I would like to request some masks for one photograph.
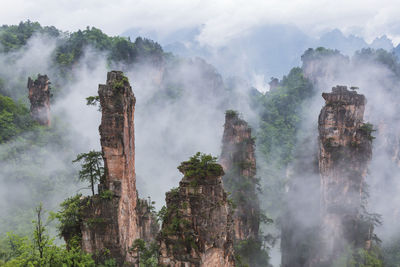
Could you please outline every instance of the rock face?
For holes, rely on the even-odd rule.
[[[159,232],[159,225],[157,221],[157,217],[155,213],[152,209],[152,204],[150,200],[140,199],[138,199],[137,207],[136,207],[138,214],[138,225],[140,233],[140,238],[144,240],[146,242],[151,242],[155,241],[157,236]]]
[[[32,118],[40,124],[46,126],[50,126],[50,98],[51,96],[50,91],[49,80],[47,75],[41,75],[39,74],[37,80],[32,80],[29,76],[28,80],[27,87],[29,91],[29,95],[28,96],[31,104],[30,111]]]
[[[99,185],[99,194],[91,198],[85,210],[82,227],[82,249],[87,252],[95,254],[107,250],[114,259],[121,265],[125,262],[134,263],[135,259],[130,250],[134,240],[141,237],[138,225],[138,219],[136,207],[138,200],[136,188],[135,165],[134,120],[135,98],[127,78],[120,71],[112,71],[107,74],[107,83],[99,86],[99,94],[102,113],[102,118],[100,127],[101,143],[104,161],[105,174]]]
[[[361,215],[364,206],[363,199],[365,191],[365,180],[368,164],[372,156],[371,141],[372,126],[363,122],[363,118],[366,101],[365,97],[353,91],[348,91],[345,86],[338,86],[333,88],[331,93],[323,93],[322,95],[326,102],[320,113],[318,125],[319,135],[319,167],[321,178],[321,185],[322,239],[323,249],[319,262],[330,262],[342,253],[345,246],[350,244],[356,247],[364,247],[371,238],[372,229],[364,229]]]
[[[231,192],[231,196],[236,205],[236,208],[233,216],[234,226],[234,236],[235,240],[240,240],[257,239],[259,235],[260,213],[259,203],[256,190],[257,183],[255,178],[256,172],[256,161],[254,153],[255,149],[254,141],[251,135],[251,130],[246,121],[242,120],[235,111],[227,111],[225,117],[224,133],[222,143],[222,150],[220,158],[220,162],[223,167],[225,173],[223,180],[226,191]]]
[[[209,161],[198,154],[189,161],[183,162],[178,169],[185,175],[181,181],[178,188],[172,190],[166,194],[166,202],[167,206],[160,235],[160,249],[159,264],[164,266],[179,267],[184,266],[188,267],[211,266],[217,266],[222,267],[235,266],[232,237],[233,239],[231,209],[225,192],[222,185],[222,179],[223,171],[221,166],[215,162]]]

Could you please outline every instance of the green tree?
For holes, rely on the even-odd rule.
[[[94,267],[95,265],[91,255],[82,252],[77,242],[73,243],[73,244],[68,251],[64,246],[58,246],[54,244],[54,239],[48,235],[46,225],[44,222],[44,211],[41,204],[37,207],[36,212],[37,220],[33,221],[34,227],[33,239],[31,240],[26,237],[20,237],[12,234],[8,234],[9,242],[8,255],[8,259],[3,266],[8,267],[14,266],[45,267],[59,266]]]
[[[58,213],[51,212],[51,219],[56,219],[60,222],[57,227],[58,229],[59,236],[65,239],[68,247],[70,247],[70,241],[77,240],[75,239],[81,240],[81,231],[80,227],[82,218],[82,211],[84,207],[81,200],[82,194],[78,194],[74,196],[69,198],[60,204],[61,209]]]
[[[21,22],[17,25],[4,25],[0,27],[0,43],[2,47],[0,51],[7,52],[18,49],[22,46],[26,44],[29,39],[35,33],[39,33],[46,34],[50,36],[56,37],[60,35],[60,33],[54,26],[48,27],[43,27],[37,22],[32,22],[28,20],[24,22]]]
[[[194,178],[201,177],[210,177],[222,176],[224,173],[221,165],[217,163],[217,158],[209,154],[205,154],[198,152],[193,156],[191,157],[189,161],[182,162],[178,168],[179,171],[183,173],[186,177],[191,178],[196,177]]]
[[[31,118],[29,111],[23,104],[18,102],[14,102],[10,97],[4,96],[0,94],[0,143],[2,143],[11,140],[15,136],[24,131],[33,128],[35,124]]]
[[[104,175],[104,171],[102,154],[101,152],[92,150],[87,153],[78,154],[77,158],[72,162],[83,162],[81,168],[79,172],[79,179],[82,181],[87,181],[90,183],[90,187],[93,195],[95,194],[94,189],[94,185],[102,179]]]
[[[133,250],[136,254],[137,262],[139,263],[139,267],[157,267],[158,265],[158,252],[159,248],[156,242],[152,242],[148,244],[142,239],[136,239],[133,243],[132,248],[132,252]]]
[[[40,204],[36,209],[37,220],[35,224],[34,237],[35,245],[36,245],[39,252],[39,256],[42,261],[43,258],[43,254],[44,248],[48,242],[48,236],[45,235],[45,228],[43,224],[42,218],[42,214],[43,210],[42,203],[40,203]]]

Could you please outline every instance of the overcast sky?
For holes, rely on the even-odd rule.
[[[98,27],[108,34],[117,35],[130,28],[141,28],[147,30],[154,30],[159,34],[165,34],[182,28],[203,25],[203,29],[199,37],[199,41],[211,45],[220,45],[230,38],[242,33],[251,27],[266,24],[290,24],[298,27],[310,36],[317,37],[324,32],[337,28],[341,30],[346,34],[354,34],[364,38],[368,41],[385,34],[395,42],[396,46],[400,41],[400,0],[394,0],[235,0],[203,0],[199,1],[191,0],[11,0],[0,0],[1,6],[0,12],[1,24],[15,24],[22,20],[38,21],[43,25],[53,25],[63,30],[73,31],[84,28],[88,25]]]

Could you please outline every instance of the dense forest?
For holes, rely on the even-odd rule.
[[[162,47],[154,41],[141,37],[132,40],[120,36],[110,37],[94,26],[74,32],[63,32],[52,26],[42,26],[37,22],[26,21],[16,25],[2,25],[0,31],[0,266],[123,266],[110,252],[87,253],[81,246],[82,234],[74,232],[83,215],[82,199],[100,202],[113,197],[110,190],[98,191],[97,186],[105,183],[104,166],[99,139],[98,127],[104,107],[98,103],[97,85],[104,82],[107,71],[122,70],[127,77],[112,86],[115,90],[131,86],[136,103],[135,117],[136,181],[140,197],[149,197],[147,203],[150,216],[162,226],[159,237],[154,240],[136,239],[131,248],[137,255],[137,266],[159,266],[160,244],[169,242],[187,230],[183,215],[171,209],[173,200],[179,196],[187,199],[178,203],[183,210],[192,200],[184,192],[185,186],[200,183],[198,177],[211,177],[224,175],[215,157],[221,154],[221,141],[223,137],[224,116],[236,116],[248,122],[252,137],[244,140],[240,145],[251,143],[255,147],[256,175],[229,172],[223,177],[228,193],[226,203],[222,192],[219,201],[233,210],[258,197],[256,217],[260,227],[253,239],[233,241],[236,266],[271,266],[271,258],[288,257],[297,263],[280,266],[323,266],[309,264],[318,252],[318,213],[320,178],[318,172],[318,115],[324,104],[321,94],[340,84],[347,85],[367,98],[364,132],[368,132],[372,146],[372,158],[366,175],[360,219],[370,231],[371,247],[349,243],[329,266],[400,266],[398,209],[394,203],[398,198],[399,144],[397,104],[400,90],[400,62],[394,52],[367,48],[356,52],[351,58],[338,51],[321,47],[307,49],[301,57],[302,65],[293,67],[286,76],[271,79],[269,92],[261,92],[239,77],[222,77],[214,67],[201,58],[185,58],[164,52]],[[47,74],[51,83],[51,126],[43,126],[32,118],[26,83],[29,77],[35,80],[38,74]],[[182,244],[197,252],[199,244],[186,237]],[[360,224],[356,237],[362,237],[364,224]],[[181,183],[177,166],[184,176]],[[65,233],[75,233],[66,239]],[[237,176],[229,181],[229,175]],[[217,186],[209,190],[220,190]]]

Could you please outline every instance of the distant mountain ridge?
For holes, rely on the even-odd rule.
[[[150,38],[160,43],[166,52],[170,52],[182,56],[194,56],[202,57],[219,69],[221,73],[227,76],[231,76],[238,75],[244,78],[253,78],[254,75],[264,75],[265,82],[268,82],[270,77],[281,77],[286,73],[294,66],[301,66],[300,57],[305,50],[309,48],[323,47],[339,50],[342,54],[350,56],[354,54],[354,52],[363,48],[384,49],[388,51],[394,51],[396,55],[400,55],[400,46],[394,47],[392,41],[385,34],[369,43],[362,38],[354,35],[345,36],[338,28],[325,33],[319,38],[314,38],[309,36],[295,26],[291,25],[266,25],[252,28],[245,33],[228,41],[225,45],[217,48],[200,44],[197,39],[201,32],[202,26],[183,29],[179,30],[167,35],[159,35],[155,32],[146,31],[139,29],[129,29],[122,33],[123,36],[128,36],[134,39],[139,35]]]

